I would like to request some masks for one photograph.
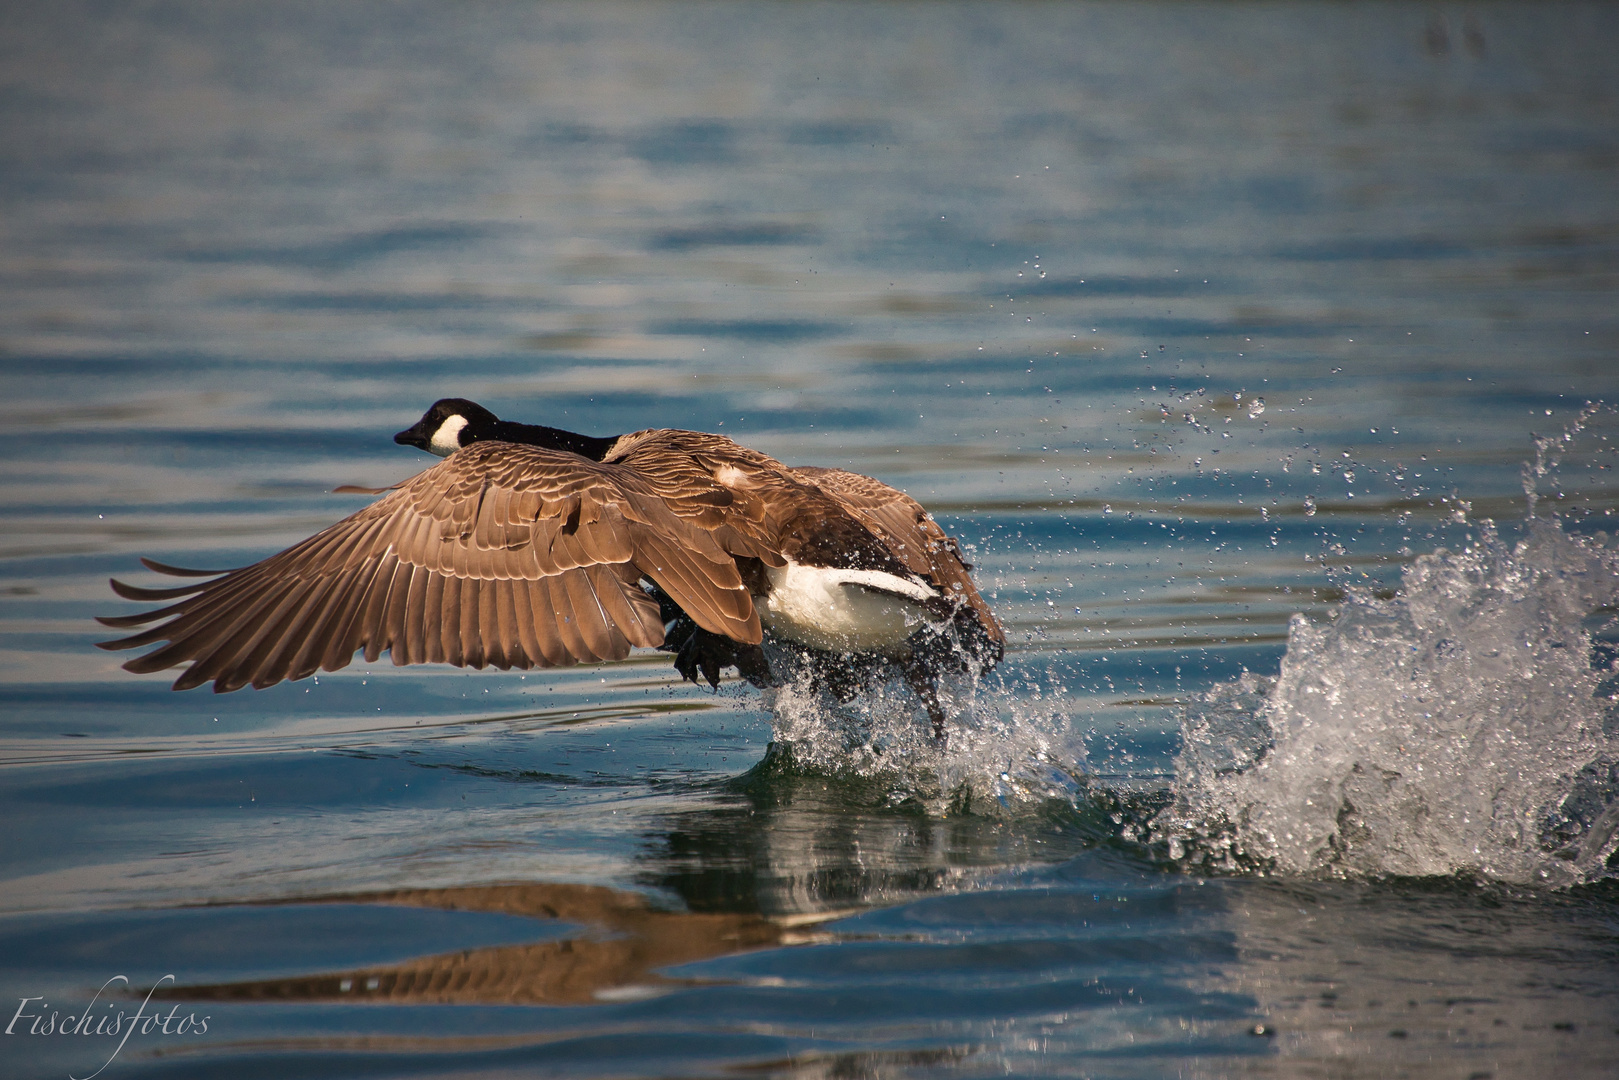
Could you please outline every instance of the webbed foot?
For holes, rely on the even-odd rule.
[[[776,684],[760,645],[746,645],[695,626],[680,644],[676,654],[675,667],[685,680],[697,683],[699,674],[716,690],[721,670],[726,667],[735,666],[743,678],[756,687],[762,689]]]

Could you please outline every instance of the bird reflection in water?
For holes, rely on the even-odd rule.
[[[547,883],[520,883],[328,896],[312,902],[385,904],[520,916],[577,923],[585,932],[565,939],[528,944],[487,947],[412,959],[399,964],[288,978],[160,988],[153,998],[230,1001],[374,1001],[392,1003],[578,1005],[656,995],[666,986],[686,984],[659,974],[661,969],[753,949],[808,941],[806,929],[833,916],[825,914],[772,919],[755,914],[701,913],[659,910],[640,894],[601,886]]]

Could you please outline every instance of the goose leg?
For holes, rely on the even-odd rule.
[[[684,680],[697,683],[699,674],[716,690],[721,669],[734,665],[749,683],[760,689],[778,685],[760,645],[744,645],[726,637],[702,629],[661,589],[649,582],[642,585],[659,602],[661,618],[665,625],[665,641],[658,649],[676,654],[675,667]]]
[[[911,657],[901,663],[901,670],[905,681],[922,702],[931,721],[935,740],[941,744],[946,740],[945,722],[946,716],[938,695],[934,668],[921,661],[914,652]]]
[[[685,680],[697,683],[699,672],[712,688],[717,688],[721,669],[733,665],[749,683],[761,689],[776,684],[767,661],[760,645],[743,645],[731,639],[692,625],[689,633],[677,645],[675,667]]]

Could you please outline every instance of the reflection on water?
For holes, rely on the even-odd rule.
[[[1589,933],[1592,918],[1610,924],[1614,890],[1556,896],[1520,894],[1441,879],[1409,880],[1370,884],[1302,882],[1257,884],[1229,891],[1228,924],[1243,960],[1211,978],[1209,987],[1252,996],[1276,1047],[1277,1059],[1247,1070],[1259,1076],[1405,1075],[1533,1075],[1553,1062],[1573,1076],[1602,1075],[1619,1046],[1608,985],[1615,956],[1608,932]],[[1552,991],[1548,964],[1557,968],[1558,991]]]
[[[592,885],[518,884],[367,894],[326,898],[333,902],[408,905],[459,911],[493,912],[574,923],[592,935],[539,944],[498,946],[412,960],[400,965],[284,979],[158,989],[156,998],[193,1000],[380,1001],[403,1003],[489,1003],[569,1005],[656,995],[667,981],[659,972],[676,965],[804,939],[789,926],[814,923],[815,918],[781,924],[756,915],[659,911],[650,907],[645,896]]]
[[[376,904],[519,916],[564,927],[553,940],[467,949],[377,965],[224,983],[194,982],[155,994],[165,1001],[350,1005],[472,1004],[588,1007],[546,1020],[536,1013],[499,1032],[370,1032],[360,1013],[346,1012],[338,1031],[304,1042],[305,1048],[375,1057],[401,1053],[470,1054],[457,1068],[496,1068],[531,1049],[550,1053],[631,1029],[672,1038],[694,1029],[720,1038],[737,1003],[786,1048],[776,1068],[813,1071],[853,1055],[832,1053],[852,994],[885,1034],[877,1058],[930,1065],[945,1059],[981,1071],[1027,1068],[1054,1055],[1118,1052],[1129,1046],[1150,1063],[1190,1051],[1257,1075],[1330,1074],[1351,1060],[1370,1074],[1390,1066],[1436,1076],[1481,1064],[1517,1074],[1556,1059],[1579,1075],[1598,1075],[1619,1047],[1607,1002],[1614,951],[1611,933],[1599,929],[1613,896],[1520,894],[1440,880],[1367,884],[1240,881],[1191,884],[1181,878],[1143,877],[1089,854],[990,892],[938,877],[863,889],[851,880],[853,846],[832,846],[821,864],[799,866],[805,890],[840,876],[839,894],[871,905],[802,917],[762,917],[734,879],[726,897],[678,873],[665,877],[689,902],[744,910],[660,910],[640,894],[593,886],[517,884],[310,898],[299,904]],[[676,829],[652,866],[715,862],[690,835],[735,836],[718,817]],[[955,988],[970,970],[980,1004],[1011,1036],[985,1046]],[[911,1059],[901,1045],[923,1030],[956,1045]],[[651,1003],[674,993],[699,999],[665,1013]],[[1535,988],[1527,997],[1502,994],[1505,985]],[[1198,1016],[1188,1040],[1185,1010]],[[856,955],[829,964],[840,949]]]
[[[167,972],[214,1013],[205,1041],[133,1041],[114,1067],[131,1075],[964,1075],[1595,1075],[1617,1058],[1612,857],[1614,414],[1600,410],[1564,445],[1587,400],[1617,402],[1615,9],[1583,3],[1468,8],[1196,5],[426,5],[17,8],[0,15],[0,360],[10,435],[0,508],[0,992],[78,1008],[113,973],[150,987]],[[1007,660],[981,684],[954,688],[955,732],[941,753],[899,689],[840,706],[728,684],[714,695],[678,683],[665,656],[527,675],[365,665],[259,693],[175,694],[94,649],[110,576],[140,578],[138,554],[184,565],[244,565],[363,506],[337,487],[391,485],[423,467],[388,438],[441,396],[481,399],[502,415],[601,435],[657,425],[720,431],[791,463],[855,468],[906,489],[959,537],[1010,637]],[[0,1073],[85,1075],[80,1043],[0,1038]],[[1543,870],[1574,888],[1513,891]]]

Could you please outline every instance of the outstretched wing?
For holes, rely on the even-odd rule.
[[[360,649],[371,662],[387,649],[395,664],[441,662],[474,667],[539,667],[624,658],[632,646],[657,646],[664,639],[657,604],[638,584],[651,578],[703,628],[748,644],[761,641],[760,623],[732,555],[704,525],[673,514],[633,471],[559,451],[502,442],[479,442],[403,483],[367,508],[277,555],[202,583],[169,589],[141,589],[113,581],[114,591],[133,601],[185,598],[163,609],[99,621],[121,629],[164,620],[141,633],[101,645],[113,649],[169,643],[124,665],[139,674],[189,662],[174,688],[187,689],[212,680],[217,693],[345,667]]]
[[[869,476],[838,469],[801,467],[792,469],[793,475],[825,492],[876,536],[907,569],[925,579],[971,613],[998,657],[1004,644],[1004,630],[973,582],[956,540],[946,534],[919,503],[905,494]]]

